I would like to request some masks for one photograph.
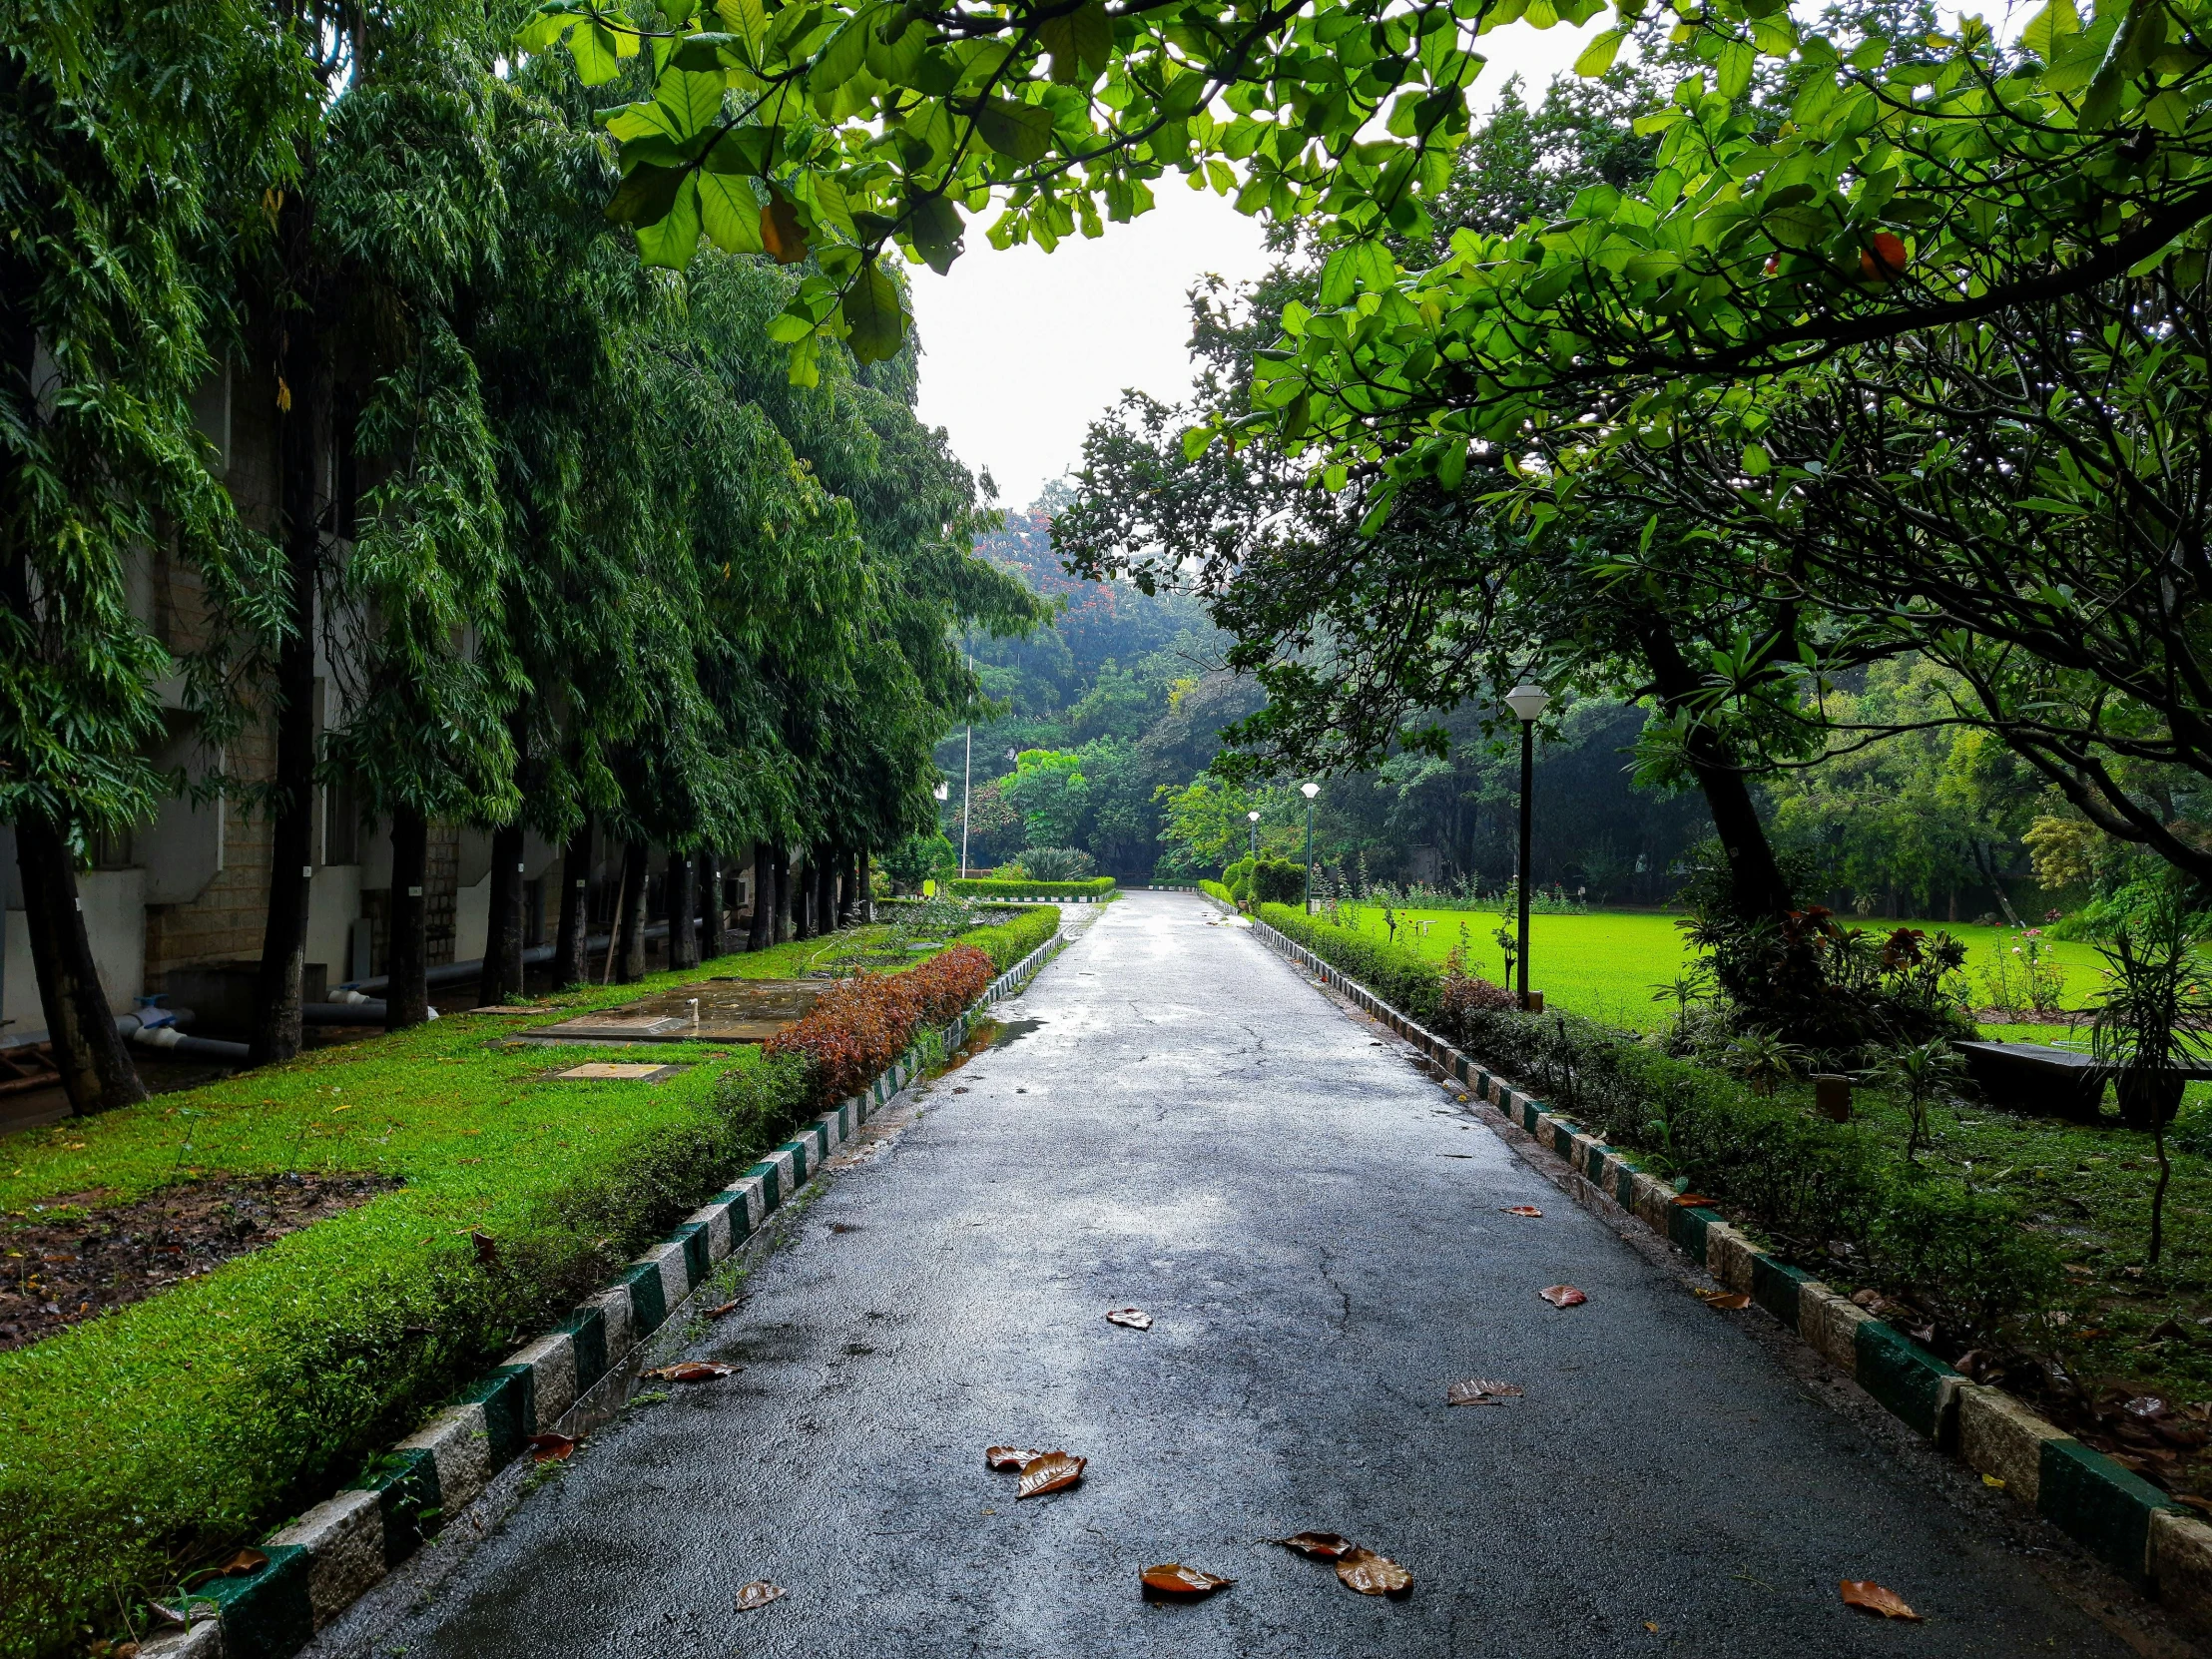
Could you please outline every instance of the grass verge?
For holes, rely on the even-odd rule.
[[[656,1044],[651,1058],[686,1068],[662,1084],[557,1081],[551,1074],[591,1058],[638,1058],[636,1049],[508,1045],[514,1031],[716,974],[771,978],[805,972],[830,942],[816,939],[558,999],[540,1015],[458,1015],[0,1144],[0,1228],[31,1217],[49,1226],[142,1198],[189,1176],[350,1172],[396,1178],[405,1185],[370,1203],[0,1360],[0,1653],[14,1659],[58,1651],[121,1614],[356,1476],[372,1453],[535,1330],[543,1329],[790,1131],[809,1109],[806,1062],[729,1044]],[[1043,908],[961,935],[1004,969],[1053,933],[1058,912]]]

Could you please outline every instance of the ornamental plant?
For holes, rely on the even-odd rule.
[[[854,1094],[890,1067],[923,1031],[947,1024],[988,986],[996,971],[990,955],[975,946],[957,945],[915,967],[895,973],[862,975],[842,981],[825,993],[806,1016],[770,1038],[763,1048],[768,1055],[798,1054],[808,1062],[810,1097],[822,1108]]]

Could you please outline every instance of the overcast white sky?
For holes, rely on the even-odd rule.
[[[1255,278],[1267,269],[1259,222],[1239,216],[1225,198],[1189,191],[1175,174],[1156,185],[1159,207],[1130,225],[1109,226],[1100,240],[1070,239],[1049,256],[1029,245],[1001,252],[988,247],[979,218],[948,277],[914,267],[915,306],[922,350],[919,413],[924,422],[948,428],[954,449],[972,468],[989,468],[1008,507],[1027,507],[1043,484],[1077,463],[1084,429],[1130,386],[1172,403],[1190,383],[1186,291],[1207,272],[1235,281]],[[1483,39],[1486,66],[1478,83],[1485,106],[1512,73],[1539,90],[1570,65],[1584,40],[1610,18],[1604,11],[1580,33],[1562,24],[1544,32],[1513,25]]]

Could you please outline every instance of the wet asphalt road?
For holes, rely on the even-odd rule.
[[[940,1081],[906,1132],[831,1181],[787,1248],[753,1276],[747,1306],[690,1351],[747,1368],[611,1424],[375,1646],[418,1659],[490,1656],[1296,1655],[2116,1655],[2127,1651],[2027,1565],[1795,1382],[1729,1315],[1716,1314],[1564,1197],[1258,942],[1187,896],[1133,894],[1108,907],[1008,1013],[1041,1025]],[[1306,1528],[1339,1530],[1405,1563],[1418,1582],[1402,1603],[1354,1595],[1327,1568],[1262,1540]],[[981,1457],[992,1442],[1070,1449],[1091,1459],[1080,1488],[1022,1502]],[[1136,1571],[1169,1559],[1238,1578],[1200,1606],[1145,1605]],[[1891,1626],[1839,1604],[1841,1578],[1874,1578],[1905,1595],[1929,1622]],[[1517,1382],[1527,1396],[1504,1406],[1446,1409],[1445,1385],[1469,1375]],[[764,1611],[735,1612],[738,1587],[764,1577],[790,1592]],[[1564,1280],[1588,1292],[1588,1306],[1555,1313],[1535,1292]],[[1103,1312],[1132,1303],[1156,1315],[1148,1334],[1108,1326]],[[1500,1214],[1520,1202],[1544,1208],[1540,1222]]]

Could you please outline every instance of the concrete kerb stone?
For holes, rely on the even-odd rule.
[[[545,1432],[684,1305],[717,1265],[753,1238],[844,1142],[899,1094],[923,1068],[920,1044],[868,1088],[809,1124],[633,1263],[616,1284],[584,1303],[562,1327],[528,1344],[464,1391],[465,1399],[440,1409],[378,1461],[384,1472],[313,1507],[260,1546],[269,1563],[251,1574],[217,1579],[191,1598],[217,1615],[142,1641],[140,1659],[285,1659],[421,1544],[420,1515],[458,1509],[480,1495],[495,1474],[522,1453],[531,1434]],[[1058,932],[993,982],[939,1039],[954,1048],[980,1010],[1023,989],[1067,940]]]
[[[2132,1581],[2153,1591],[2179,1622],[2200,1634],[2212,1635],[2212,1530],[2163,1493],[1997,1389],[1973,1383],[1892,1327],[1802,1270],[1768,1256],[1713,1210],[1677,1204],[1675,1191],[1621,1154],[1408,1020],[1352,978],[1263,923],[1254,923],[1263,942],[1305,965],[1382,1022],[1419,1044],[1438,1073],[1456,1079],[1653,1230],[1679,1246],[1728,1290],[1742,1292],[1866,1389],[1886,1409],[2001,1486]]]

